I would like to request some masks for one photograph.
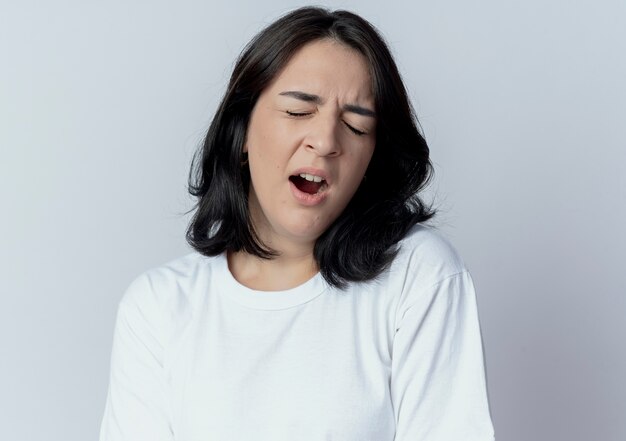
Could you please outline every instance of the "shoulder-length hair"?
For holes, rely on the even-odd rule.
[[[354,13],[338,10],[333,12],[317,7],[304,7],[286,14],[259,32],[244,49],[236,63],[226,92],[217,110],[203,143],[194,156],[189,175],[189,192],[198,199],[186,235],[189,245],[203,255],[214,256],[226,251],[243,251],[269,260],[277,253],[260,241],[253,228],[248,208],[249,170],[243,159],[243,147],[252,110],[259,96],[297,51],[307,43],[324,38],[333,39],[358,51],[364,56],[369,66],[375,100],[377,120],[375,149],[362,183],[343,212],[315,242],[314,255],[322,275],[329,284],[343,289],[350,281],[366,281],[377,277],[389,266],[397,252],[397,245],[413,225],[429,220],[437,212],[422,201],[417,193],[430,181],[433,171],[428,147],[418,128],[417,121],[396,65],[384,40],[370,23]]]

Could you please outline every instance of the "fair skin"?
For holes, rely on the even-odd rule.
[[[302,284],[318,271],[313,252],[315,241],[342,212],[360,185],[374,150],[376,122],[374,111],[374,98],[367,62],[360,53],[334,40],[324,39],[309,43],[299,49],[259,97],[251,115],[244,151],[248,152],[251,181],[249,193],[249,206],[253,224],[261,241],[280,254],[272,260],[262,259],[243,252],[230,253],[228,257],[231,273],[240,283],[253,289],[268,291],[285,290]]]

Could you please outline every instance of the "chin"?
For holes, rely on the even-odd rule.
[[[299,223],[295,223],[286,227],[284,231],[287,235],[299,241],[309,241],[313,242],[317,240],[325,231],[329,225],[321,225],[317,224],[311,225],[307,225],[301,222]]]
[[[287,234],[295,240],[301,242],[314,242],[323,234],[324,230],[305,230],[301,229],[295,230],[291,229]]]

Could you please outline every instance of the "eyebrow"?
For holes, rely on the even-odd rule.
[[[323,104],[323,100],[320,96],[299,91],[285,91],[280,93],[278,95],[292,97],[303,101],[318,104]],[[367,108],[353,104],[346,104],[342,109],[346,111],[364,116],[375,118],[376,115],[375,112]]]

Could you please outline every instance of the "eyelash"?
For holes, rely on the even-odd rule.
[[[344,121],[344,123],[354,134],[358,136],[362,136],[366,134],[366,132],[361,131],[353,127]],[[286,111],[287,114],[292,117],[303,117],[311,114],[308,112],[296,112]]]
[[[286,112],[289,116],[298,117],[306,116],[310,114],[311,113],[306,112],[302,113],[287,111]]]

